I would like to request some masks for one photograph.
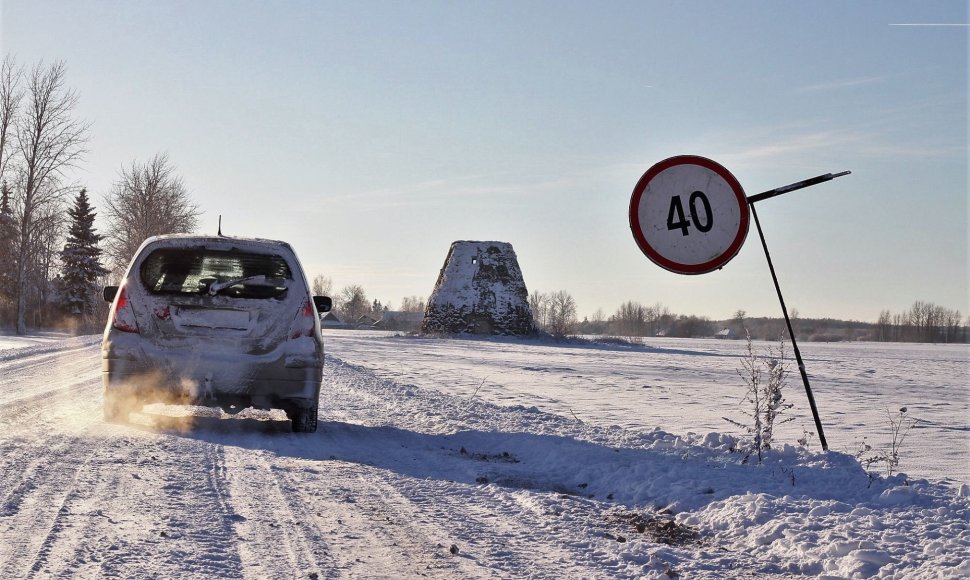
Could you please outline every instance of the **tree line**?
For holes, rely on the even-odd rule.
[[[537,329],[558,338],[574,334],[605,335],[618,337],[637,338],[656,336],[689,337],[712,337],[718,329],[717,323],[706,317],[691,315],[676,315],[660,302],[649,306],[631,300],[620,305],[613,315],[606,317],[600,308],[591,316],[579,321],[577,314],[577,303],[566,290],[548,293],[534,291],[529,294],[529,303]]]
[[[717,320],[702,316],[675,313],[660,302],[648,305],[635,301],[628,301],[620,305],[613,314],[606,316],[601,308],[581,321],[577,317],[577,303],[567,290],[551,292],[531,291],[527,298],[537,330],[557,338],[575,335],[595,335],[624,338],[635,342],[646,337],[709,338],[719,333],[726,338],[744,339],[747,335],[756,340],[776,341],[787,335],[787,327],[782,317],[749,317],[744,310],[737,310],[730,319]],[[959,311],[938,306],[930,302],[916,301],[911,309],[897,315],[883,310],[877,323],[827,318],[802,318],[797,309],[792,309],[789,316],[797,339],[810,342],[875,341],[918,342],[970,342],[970,317],[963,319]],[[333,296],[336,311],[342,321],[353,323],[366,316],[379,321],[384,312],[392,308],[377,301],[369,302],[362,287],[350,284],[334,294],[330,278],[318,275],[313,282],[314,293]],[[425,312],[425,299],[413,296],[404,298],[400,310],[407,312]]]
[[[677,314],[661,303],[646,305],[636,301],[628,301],[620,305],[612,315],[606,316],[601,309],[579,322],[576,316],[576,302],[565,290],[547,294],[535,291],[529,294],[529,302],[537,328],[558,338],[573,334],[609,336],[637,340],[647,337],[709,338],[719,333],[726,338],[743,338],[748,335],[757,340],[775,341],[788,334],[784,318],[748,317],[744,310],[737,310],[731,319],[714,320],[704,316]],[[970,342],[970,316],[963,318],[960,311],[917,300],[909,310],[896,314],[884,310],[876,323],[825,318],[820,319],[802,318],[796,309],[791,309],[790,318],[794,332],[799,340],[822,342],[857,341],[875,341],[961,343]]]
[[[675,314],[666,306],[658,302],[652,305],[646,305],[636,301],[627,301],[619,306],[613,314],[605,318],[600,309],[591,318],[587,318],[578,325],[579,331],[585,334],[599,334],[620,337],[634,338],[662,336],[691,338],[689,337],[711,337],[720,329],[717,322],[705,316]]]
[[[333,303],[332,311],[338,319],[344,323],[351,325],[366,323],[368,319],[379,322],[385,313],[394,309],[391,303],[384,304],[378,299],[370,300],[364,288],[357,284],[351,284],[343,287],[339,291],[335,291],[331,277],[320,274],[314,276],[310,286],[314,295],[330,296]],[[417,296],[403,297],[398,311],[409,312],[424,312],[426,307],[425,299]]]
[[[917,301],[907,310],[899,313],[883,310],[877,321],[873,340],[887,342],[916,342],[947,343],[956,342],[965,343],[969,341],[968,330],[970,323],[970,316],[964,321],[959,311],[940,306],[931,302]]]
[[[200,212],[165,154],[159,153],[146,162],[132,161],[120,169],[117,180],[102,198],[106,228],[103,236],[96,231],[94,223],[97,213],[85,187],[70,180],[71,172],[81,167],[92,127],[74,115],[80,95],[67,85],[67,70],[64,61],[23,66],[8,54],[0,65],[0,327],[13,327],[19,335],[31,328],[61,328],[90,331],[102,326],[107,312],[99,293],[108,276],[122,272],[141,242],[152,235],[194,232]]]

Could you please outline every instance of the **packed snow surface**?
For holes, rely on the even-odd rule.
[[[814,429],[796,372],[786,391],[795,421],[780,427],[763,463],[736,451],[745,441],[723,417],[742,420],[741,343],[660,339],[638,346],[512,340],[431,339],[334,330],[326,333],[328,354],[319,432],[293,435],[282,413],[247,411],[233,417],[207,409],[152,406],[131,415],[129,424],[105,424],[101,418],[99,337],[0,337],[0,570],[2,578],[49,577],[329,578],[333,577],[748,578],[960,578],[970,575],[970,494],[967,467],[970,456],[970,352],[965,345],[806,345],[802,348],[831,450],[823,453],[815,436],[796,444]],[[867,471],[853,456],[863,439],[876,450],[888,443],[888,416],[903,406],[919,421],[901,448],[901,472],[889,477],[875,464]]]

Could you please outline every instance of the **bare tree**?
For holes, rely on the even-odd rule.
[[[620,306],[612,318],[613,322],[613,330],[618,336],[636,337],[640,337],[644,336],[647,319],[647,310],[640,303],[633,301],[628,301]]]
[[[60,205],[51,204],[42,209],[35,217],[36,231],[29,254],[32,258],[27,270],[26,301],[30,313],[31,323],[34,327],[45,326],[52,322],[47,316],[55,293],[55,286],[52,281],[56,275],[57,263],[66,225],[65,215]]]
[[[960,340],[960,323],[962,316],[959,310],[947,310],[945,322],[946,329],[944,338],[944,342],[955,342]]]
[[[343,288],[340,293],[340,308],[345,322],[353,323],[357,323],[361,316],[371,311],[371,305],[368,301],[364,289],[358,285],[351,285]]]
[[[426,304],[424,299],[417,296],[409,296],[402,299],[401,311],[408,312],[424,312],[426,309]]]
[[[20,173],[15,192],[16,213],[19,225],[18,240],[17,289],[17,333],[26,333],[26,318],[28,265],[34,261],[31,251],[39,245],[38,238],[43,230],[38,219],[43,215],[49,215],[51,206],[60,207],[70,190],[62,184],[65,170],[73,167],[85,153],[88,126],[71,117],[79,97],[75,91],[65,87],[66,66],[59,61],[47,66],[40,63],[33,67],[26,80],[26,102],[23,113],[16,118],[16,150]]]
[[[534,290],[529,294],[528,299],[530,309],[532,313],[533,320],[536,326],[541,329],[547,329],[548,321],[549,297],[545,294]]]
[[[548,331],[554,336],[558,338],[562,338],[573,332],[577,322],[576,305],[575,301],[569,293],[563,290],[550,294],[548,302]]]
[[[0,324],[11,322],[15,319],[16,287],[16,243],[18,235],[18,229],[12,203],[12,192],[4,180],[0,185]]]
[[[914,339],[918,342],[924,341],[928,310],[929,308],[927,304],[921,301],[916,300],[911,308],[909,318],[915,335]]]
[[[22,78],[22,70],[17,68],[14,59],[7,55],[0,66],[0,324],[4,324],[15,319],[17,296],[17,252],[18,228],[14,213],[14,201],[6,176],[6,169],[9,164],[16,118],[22,93],[19,84]]]
[[[647,336],[656,336],[662,331],[666,331],[670,326],[674,318],[669,309],[658,301],[656,304],[645,309],[645,314],[647,325]]]
[[[0,181],[5,183],[6,171],[10,161],[10,151],[12,147],[17,115],[23,95],[23,91],[20,85],[23,75],[23,68],[17,66],[13,57],[8,55],[4,59],[0,68]]]
[[[312,283],[312,291],[314,295],[321,296],[332,296],[333,292],[333,285],[331,277],[319,274],[314,277]]]
[[[104,215],[107,220],[105,253],[115,270],[123,269],[141,243],[150,236],[177,233],[191,233],[196,229],[201,212],[197,205],[193,203],[181,177],[177,175],[166,154],[157,154],[144,164],[133,161],[129,167],[123,167],[109,194],[104,201]]]
[[[887,342],[893,340],[892,333],[892,313],[888,310],[882,310],[878,318],[875,336],[875,340],[883,342]]]
[[[746,332],[745,327],[745,323],[746,311],[742,309],[738,309],[734,314],[732,320],[735,326],[735,332],[740,335]]]

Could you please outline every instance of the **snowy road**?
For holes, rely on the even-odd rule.
[[[513,561],[515,530],[535,527],[537,516],[510,499],[505,492],[478,487],[476,494],[452,488],[466,486],[407,473],[410,462],[420,459],[400,450],[408,434],[338,423],[327,424],[326,432],[309,437],[290,434],[284,417],[254,412],[255,418],[227,420],[200,411],[189,417],[162,406],[162,414],[133,414],[131,425],[112,425],[101,422],[100,353],[93,340],[71,340],[65,348],[4,360],[0,434],[4,461],[0,493],[0,578],[55,576],[67,570],[80,577],[196,576],[201,577],[292,578],[316,576],[426,576],[465,577],[477,575],[473,560],[449,554],[454,527],[471,525],[485,529],[495,527]],[[584,569],[565,550],[549,560],[514,562],[519,570]],[[367,465],[370,452],[385,465],[394,463],[398,470]],[[350,458],[332,456],[354,450]]]
[[[493,578],[666,577],[668,571],[694,578],[814,576],[861,577],[921,574],[950,578],[970,573],[969,491],[928,482],[877,481],[870,487],[864,472],[844,455],[821,456],[790,448],[780,452],[773,467],[740,464],[728,438],[687,439],[661,431],[637,434],[623,428],[597,426],[530,406],[494,403],[421,385],[418,376],[389,378],[340,358],[340,338],[334,338],[321,401],[321,431],[309,435],[291,434],[283,413],[247,411],[233,418],[209,410],[153,406],[131,416],[130,424],[105,424],[101,418],[99,337],[80,337],[0,349],[0,578],[103,577],[280,578],[385,577]],[[392,360],[408,342],[369,343],[375,360]],[[448,357],[461,356],[450,343]]]
[[[376,427],[331,421],[320,434],[292,435],[283,415],[253,412],[230,419],[198,409],[192,415],[167,406],[132,415],[131,425],[105,424],[101,418],[100,354],[97,339],[72,339],[57,347],[32,348],[18,356],[8,354],[0,365],[3,386],[0,396],[0,445],[4,466],[0,480],[0,578],[45,577],[69,573],[79,577],[240,577],[244,578],[371,577],[472,577],[493,575],[496,567],[515,574],[561,577],[574,574],[592,576],[607,572],[584,545],[534,548],[537,531],[548,527],[553,509],[585,515],[589,502],[571,499],[550,506],[508,488],[457,483],[441,477],[442,464],[464,465],[487,462],[448,447],[446,438],[426,437],[389,427]],[[344,387],[326,406],[332,415],[355,415],[374,401],[345,387],[356,380],[353,368],[332,365],[329,380]],[[465,554],[471,545],[495,554],[497,560],[484,567]],[[461,546],[456,556],[449,551],[453,543]]]

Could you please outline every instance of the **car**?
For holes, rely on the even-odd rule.
[[[332,309],[331,298],[311,295],[307,279],[291,245],[281,241],[233,237],[172,234],[147,238],[136,252],[119,286],[105,286],[102,297],[111,304],[102,342],[102,374],[105,420],[112,422],[127,421],[129,411],[139,411],[144,404],[161,403],[219,407],[232,415],[246,408],[281,409],[287,414],[294,432],[315,432],[317,425],[325,346],[320,331],[320,315]]]

